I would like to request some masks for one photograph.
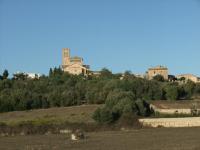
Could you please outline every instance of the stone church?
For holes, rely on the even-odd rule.
[[[83,60],[83,58],[77,56],[73,57],[70,57],[70,49],[68,48],[63,48],[62,51],[62,68],[64,72],[67,72],[74,75],[78,75],[82,74],[86,76],[89,74],[89,65],[84,65]]]

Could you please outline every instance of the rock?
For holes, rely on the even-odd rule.
[[[21,132],[20,135],[23,136],[26,134],[23,132]]]
[[[71,140],[78,140],[77,136],[75,134],[71,134]]]
[[[85,138],[84,132],[80,130],[77,130],[71,134],[71,140],[80,140]]]
[[[44,134],[46,135],[50,135],[51,133],[51,131],[48,131]]]

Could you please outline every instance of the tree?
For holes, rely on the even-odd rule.
[[[59,67],[57,68],[56,66],[53,71],[53,75],[55,76],[59,76],[63,74],[65,72]]]
[[[114,122],[113,114],[112,114],[111,110],[107,109],[109,108],[104,107],[102,108],[98,108],[94,113],[92,117],[93,117],[93,119],[99,123],[109,124],[113,122]]]
[[[8,70],[4,70],[3,75],[3,79],[7,79],[9,75]]]
[[[106,68],[103,68],[100,72],[100,77],[103,78],[109,79],[113,77],[113,75],[111,71]]]
[[[200,95],[200,83],[197,83],[195,87],[195,90],[194,91],[196,95]]]
[[[1,74],[0,76],[0,80],[3,80],[3,76]]]
[[[179,81],[184,82],[186,81],[186,78],[184,77],[182,77],[178,79]]]
[[[166,99],[169,100],[177,100],[178,96],[178,87],[175,85],[167,85],[165,89],[166,95]]]
[[[131,72],[132,71],[126,71],[125,70],[123,79],[127,80],[132,79],[136,78],[135,77]]]
[[[53,74],[53,72],[52,68],[50,68],[49,72],[49,76],[50,78]]]
[[[191,98],[194,92],[195,88],[195,83],[190,80],[188,80],[188,81],[185,85],[184,83],[184,87],[183,85],[185,91],[187,94],[186,98],[189,99]]]
[[[17,73],[13,75],[13,79],[16,80],[26,80],[28,77],[28,75],[24,73]]]
[[[118,89],[115,90],[110,92],[106,100],[105,106],[103,108],[99,108],[94,114],[93,118],[98,122],[103,123],[109,123],[117,121],[122,115],[126,113],[126,114],[130,114],[134,115],[135,110],[134,95],[133,96],[132,92],[128,92]]]
[[[161,75],[157,75],[153,77],[153,81],[154,80],[161,82],[164,82],[164,77]]]
[[[152,111],[151,111],[149,103],[145,102],[147,101],[141,100],[137,100],[136,103],[137,115],[142,116],[146,116],[146,117],[151,115],[152,113]]]

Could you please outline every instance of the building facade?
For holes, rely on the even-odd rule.
[[[77,56],[73,57],[70,57],[70,49],[68,48],[63,48],[62,51],[62,68],[64,72],[67,72],[74,75],[81,75],[79,74],[88,75],[89,73],[89,65],[84,65],[83,60],[83,58]]]
[[[147,72],[147,77],[149,80],[153,79],[154,76],[159,75],[164,76],[162,77],[166,80],[168,80],[168,68],[166,67],[160,66],[156,66],[158,67],[149,68]]]
[[[200,78],[192,74],[180,74],[182,75],[178,75],[176,76],[178,80],[179,79],[184,78],[186,82],[187,81],[190,80],[196,83],[200,83]]]

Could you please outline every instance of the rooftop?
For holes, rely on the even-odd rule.
[[[200,101],[198,100],[185,100],[173,101],[162,100],[158,101],[154,101],[150,103],[160,109],[190,109],[195,107],[196,108],[200,108]]]
[[[164,70],[168,70],[168,68],[160,65],[161,66],[158,66],[154,67],[148,69],[150,70],[160,70],[160,69]]]
[[[76,56],[70,58],[71,60],[78,59],[82,60],[83,58]]]

